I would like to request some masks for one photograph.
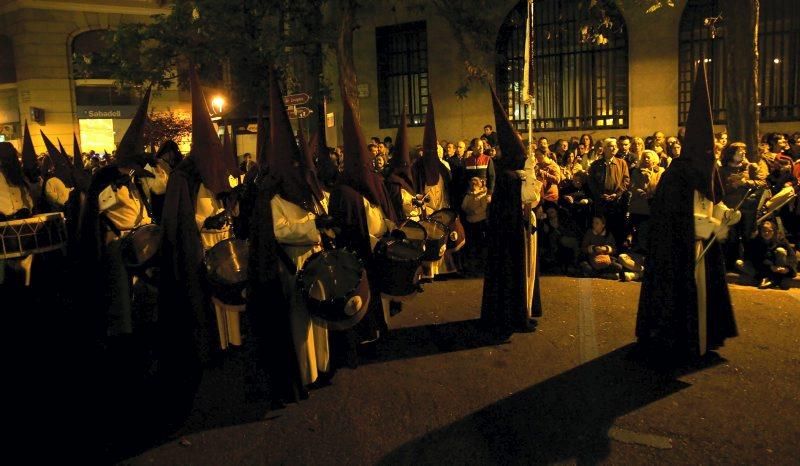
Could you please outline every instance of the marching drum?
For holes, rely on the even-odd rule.
[[[375,256],[378,287],[383,294],[395,297],[399,297],[411,295],[419,290],[420,265],[424,250],[418,245],[413,243],[406,238],[399,238],[391,236],[386,236],[379,241],[375,250]]]
[[[160,226],[156,224],[146,224],[135,228],[121,239],[121,252],[124,265],[130,270],[136,272],[145,270],[156,265],[158,253],[160,248],[162,230]]]
[[[10,259],[24,257],[29,255],[47,252],[62,248],[66,245],[67,235],[65,220],[61,212],[36,215],[29,218],[0,222],[0,259]]]
[[[219,242],[206,252],[205,261],[207,276],[213,295],[222,302],[229,305],[242,305],[246,303],[245,294],[248,277],[249,244],[246,240],[230,238]]]
[[[422,260],[427,262],[431,262],[439,260],[443,257],[446,249],[446,245],[449,234],[446,226],[440,222],[430,218],[426,218],[419,222],[426,231],[425,250]]]
[[[439,222],[446,226],[448,230],[447,249],[449,250],[458,251],[465,245],[465,235],[463,227],[459,219],[457,212],[452,209],[447,208],[436,211],[428,217]]]
[[[370,299],[369,283],[367,279],[366,271],[361,261],[354,253],[342,249],[318,251],[308,259],[298,274],[297,280],[310,315],[320,325],[333,330],[346,330],[356,325],[367,312]]]
[[[424,227],[418,222],[411,220],[407,220],[398,228],[404,233],[407,240],[412,243],[415,247],[421,251],[425,252],[425,245],[427,237],[427,233]]]

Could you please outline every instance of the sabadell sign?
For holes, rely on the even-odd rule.
[[[76,112],[79,119],[131,119],[135,114],[138,106],[78,106]]]

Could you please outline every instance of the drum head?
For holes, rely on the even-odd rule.
[[[441,223],[435,220],[429,218],[421,221],[420,223],[424,228],[427,234],[427,238],[431,240],[439,240],[444,238],[447,234],[447,228]]]
[[[218,243],[206,252],[206,267],[209,281],[213,283],[225,286],[228,285],[237,285],[247,281],[248,270],[249,248],[247,241],[233,238],[229,238]]]
[[[448,227],[453,224],[457,217],[457,212],[452,209],[447,208],[436,211],[427,218],[435,220]]]
[[[385,254],[388,259],[392,261],[419,261],[425,251],[418,246],[418,245],[406,239],[406,240],[395,241],[386,245],[386,250]]]
[[[160,247],[162,231],[161,227],[155,224],[149,224],[138,227],[132,231],[122,239],[122,254],[124,264],[129,268],[136,268],[145,267],[151,264],[154,260]]]
[[[400,230],[404,232],[408,240],[413,241],[423,241],[427,238],[427,234],[425,228],[419,223],[415,221],[409,220],[401,224]]]
[[[341,330],[350,328],[359,322],[366,312],[369,301],[368,283],[363,265],[356,255],[346,250],[320,251],[308,259],[298,275],[298,284],[305,299],[310,315],[320,324],[330,329]]]

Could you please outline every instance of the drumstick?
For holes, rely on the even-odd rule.
[[[710,249],[710,248],[717,238],[717,234],[715,232],[709,240],[709,241],[703,250],[698,257],[696,261],[696,265],[700,263],[703,259],[706,254]],[[734,212],[739,210],[743,203],[754,189],[755,188],[751,186],[746,192],[745,194],[736,206],[732,209]]]

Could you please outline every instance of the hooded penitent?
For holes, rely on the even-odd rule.
[[[493,86],[490,86],[491,90],[494,114],[495,118],[497,135],[502,157],[497,161],[501,168],[511,170],[520,170],[524,168],[526,158],[526,152],[523,144],[511,124],[506,113],[501,104]]]
[[[394,154],[389,162],[390,170],[390,182],[397,183],[410,193],[414,193],[415,191],[412,186],[413,182],[407,132],[407,117],[405,107],[401,114],[400,123],[393,148]]]
[[[326,137],[326,131],[324,126],[320,126],[312,138],[309,145],[312,155],[316,161],[318,178],[329,190],[334,185],[338,176],[338,168],[331,158],[328,147]],[[324,113],[324,106],[320,105],[320,113]]]
[[[228,163],[228,169],[231,175],[232,176],[238,179],[242,174],[240,170],[238,161],[227,125],[224,126],[223,146],[223,152],[225,159]]]
[[[8,184],[18,187],[22,187],[25,186],[22,169],[21,165],[18,158],[16,149],[8,142],[0,142],[0,170],[4,176]]]
[[[269,172],[278,182],[278,193],[286,200],[297,205],[310,212],[321,212],[320,202],[323,198],[322,192],[313,169],[313,162],[302,154],[308,151],[300,149],[296,143],[286,108],[282,98],[276,73],[273,69],[270,73],[270,142],[267,151],[267,161]]]
[[[432,186],[437,184],[441,171],[442,164],[438,155],[438,143],[435,124],[435,116],[433,103],[431,95],[429,96],[423,139],[423,155],[421,160],[424,168],[424,185]],[[424,186],[420,185],[417,189],[423,190]]]
[[[221,142],[214,127],[200,83],[196,70],[192,67],[190,71],[190,81],[192,97],[192,147],[189,155],[193,160],[205,186],[216,195],[231,190],[229,179],[230,173],[229,163],[225,159]]]
[[[705,65],[702,61],[697,67],[696,79],[693,86],[691,103],[686,123],[686,130],[680,160],[689,161],[695,172],[695,189],[699,191],[707,198],[712,200],[716,203],[722,199],[724,193],[714,154],[715,137],[714,139],[713,121]]]
[[[147,176],[143,169],[146,162],[144,158],[144,143],[143,136],[144,128],[147,122],[147,112],[149,105],[152,88],[148,87],[132,120],[122,139],[117,147],[116,158],[116,164],[121,167],[140,169],[138,174],[142,176]]]
[[[76,186],[81,192],[87,192],[91,182],[91,174],[85,170],[83,163],[83,159],[78,142],[77,136],[73,133],[73,175]]]
[[[35,151],[29,129],[28,124],[26,119],[23,139],[22,152],[22,165],[24,174],[32,181],[41,175],[40,169]]]
[[[636,334],[641,345],[666,357],[675,359],[698,354],[700,347],[698,300],[697,288],[702,284],[695,277],[697,250],[694,213],[695,189],[710,199],[721,198],[723,193],[715,184],[718,179],[713,153],[714,143],[709,96],[703,63],[698,68],[687,125],[686,137],[681,157],[674,159],[661,178],[651,202],[650,231],[658,231],[658,241],[648,241],[637,319]],[[706,308],[706,349],[720,348],[726,338],[737,335],[737,330],[726,280],[722,250],[718,241],[711,245],[704,259]]]
[[[300,148],[301,154],[301,167],[303,171],[305,179],[316,199],[324,199],[323,187],[318,175],[318,171],[316,166],[311,148],[306,141],[304,132],[301,124],[298,128],[297,142]]]
[[[58,178],[69,188],[74,186],[72,174],[72,168],[67,158],[61,153],[44,133],[44,132],[40,130],[42,138],[45,144],[48,154],[48,156],[54,168],[53,175]]]
[[[358,192],[373,204],[380,206],[387,218],[396,220],[394,209],[389,200],[380,175],[374,173],[372,161],[359,123],[356,118],[352,104],[346,94],[343,94],[343,119],[344,169],[339,183],[349,186]]]

